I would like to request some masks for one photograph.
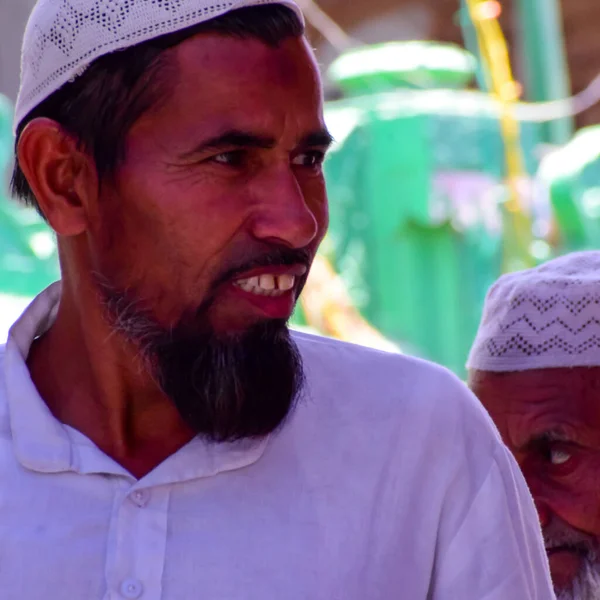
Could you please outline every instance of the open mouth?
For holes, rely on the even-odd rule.
[[[282,296],[294,289],[296,282],[296,276],[288,273],[278,275],[270,274],[264,274],[243,279],[236,280],[234,283],[235,286],[245,291],[256,295],[273,297]]]
[[[258,310],[261,316],[273,319],[289,319],[292,313],[303,282],[308,270],[308,266],[301,264],[293,265],[272,265],[265,267],[260,267],[246,271],[229,280],[229,289],[234,291],[234,295],[243,301],[239,308],[245,314],[250,306],[254,314]]]

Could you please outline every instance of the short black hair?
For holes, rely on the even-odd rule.
[[[275,47],[289,37],[301,37],[304,33],[304,25],[293,10],[280,4],[269,4],[239,9],[198,25],[144,42],[135,46],[103,56],[95,60],[80,77],[63,86],[30,112],[18,125],[15,146],[15,160],[11,183],[11,193],[26,205],[35,207],[41,215],[40,207],[18,161],[17,148],[20,136],[27,124],[35,118],[44,117],[54,120],[67,132],[75,138],[80,147],[91,154],[101,179],[112,176],[123,157],[127,133],[138,119],[167,95],[167,84],[165,51],[178,45],[190,37],[199,33],[208,32],[245,39],[254,38]]]

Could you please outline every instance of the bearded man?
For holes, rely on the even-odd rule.
[[[505,442],[515,455],[532,492],[543,530],[554,586],[559,600],[600,600],[600,405],[598,398],[600,387],[600,252],[591,251],[568,255],[551,261],[539,267],[501,277],[489,291],[480,328],[468,361],[470,386],[489,412],[499,429]]]
[[[553,595],[534,506],[518,468],[475,398],[448,372],[423,362],[290,332],[286,326],[328,223],[322,163],[331,138],[324,124],[321,81],[298,7],[290,0],[40,0],[34,9],[24,38],[22,84],[16,109],[17,161],[13,179],[14,194],[38,208],[57,234],[63,281],[40,294],[12,329],[1,363],[0,411],[1,453],[0,586],[2,598],[90,600],[104,598],[290,600],[465,600],[548,599]]]

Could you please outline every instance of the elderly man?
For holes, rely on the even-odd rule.
[[[39,295],[12,329],[1,363],[0,408],[1,453],[0,586],[2,599],[68,599],[355,600],[545,600],[553,594],[534,506],[517,466],[475,398],[450,374],[427,363],[289,332],[286,326],[328,222],[322,164],[330,139],[323,120],[322,91],[315,59],[303,34],[302,14],[292,0],[68,0],[39,0],[24,39],[22,85],[16,109],[17,159],[12,188],[21,199],[37,207],[57,233],[63,281]]]
[[[535,500],[543,530],[555,589],[560,600],[591,600],[600,598],[599,538],[600,534],[600,317],[600,252],[582,252],[556,259],[534,269],[502,276],[491,289],[486,301],[482,323],[468,361],[470,385],[489,412],[520,465]]]

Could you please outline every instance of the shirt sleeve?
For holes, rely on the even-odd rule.
[[[440,548],[430,600],[555,600],[537,515],[532,499],[517,465],[509,451],[502,445],[498,443],[488,473],[472,500],[457,530],[444,546]]]

